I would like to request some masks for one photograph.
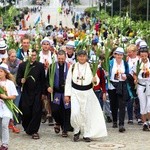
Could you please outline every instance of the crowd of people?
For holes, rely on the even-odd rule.
[[[20,47],[17,49],[10,49],[6,36],[3,34],[0,40],[0,87],[6,91],[4,94],[0,92],[0,131],[2,142],[0,150],[7,150],[9,141],[9,128],[18,133],[20,132],[10,110],[4,102],[10,98],[19,108],[23,114],[18,116],[19,120],[23,127],[25,133],[29,135],[34,139],[39,139],[40,137],[38,132],[40,127],[41,119],[44,124],[48,120],[49,125],[54,125],[54,132],[58,135],[61,131],[61,137],[68,137],[68,132],[73,131],[74,135],[73,139],[76,143],[82,134],[85,142],[90,142],[92,139],[107,136],[107,131],[106,122],[112,122],[112,127],[117,129],[122,133],[126,132],[125,125],[125,115],[127,106],[128,124],[134,124],[135,117],[139,125],[143,125],[143,131],[149,131],[150,125],[150,99],[149,101],[150,93],[149,89],[150,81],[150,67],[148,46],[145,39],[137,38],[135,43],[130,44],[127,37],[119,41],[119,29],[115,29],[111,31],[108,30],[107,24],[93,17],[92,20],[88,15],[82,14],[76,17],[77,26],[73,29],[61,26],[58,27],[54,26],[49,35],[45,36],[24,34],[19,40]],[[107,44],[105,44],[108,38],[111,40],[111,47],[108,64],[109,70],[103,67]],[[110,32],[116,32],[118,40],[111,39]],[[127,47],[121,47],[119,42],[121,42]],[[97,54],[97,49],[101,49],[101,53]],[[96,66],[96,71],[94,74],[94,63]],[[86,45],[82,45],[86,38]],[[40,45],[36,40],[40,40]],[[32,45],[35,41],[35,46]]]

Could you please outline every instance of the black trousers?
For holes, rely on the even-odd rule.
[[[57,124],[61,126],[63,132],[65,132],[70,131],[71,127],[70,122],[71,109],[70,108],[66,109],[65,110],[64,104],[62,99],[61,98],[60,105],[56,104],[52,102],[51,105],[52,111],[52,115],[56,123]]]
[[[117,122],[118,118],[118,109],[119,111],[119,126],[122,125],[124,125],[125,115],[126,100],[124,99],[122,95],[116,94],[116,89],[112,89],[114,90],[108,90],[109,97],[110,101],[110,105],[112,113],[112,116],[113,122]]]
[[[22,120],[22,125],[24,129],[24,130],[27,134],[31,135],[38,132],[40,126],[42,113],[42,103],[40,99],[39,98],[39,97],[36,98],[35,96],[35,99],[32,105],[24,105],[26,104],[21,102],[21,110],[23,114],[21,118]]]

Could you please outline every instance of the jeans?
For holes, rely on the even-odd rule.
[[[137,98],[131,99],[128,100],[127,105],[128,121],[129,120],[133,120],[133,109],[134,107],[134,112],[136,120],[137,119],[141,119],[140,108],[139,100],[137,96]]]
[[[97,99],[98,98],[100,105],[103,111],[103,105],[102,92],[101,90],[97,90],[95,91],[94,91],[96,95]]]
[[[111,116],[110,103],[108,99],[103,103],[104,105],[103,106],[104,112],[107,117],[111,117],[112,115]]]
[[[128,116],[128,120],[133,120],[133,107],[134,99],[129,99],[127,103],[127,110]]]

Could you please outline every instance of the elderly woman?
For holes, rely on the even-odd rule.
[[[16,56],[16,51],[13,49],[12,49],[8,51],[8,57],[7,62],[8,68],[11,74],[14,75],[15,78],[18,70],[18,67],[21,61],[22,60],[19,60]],[[18,95],[14,101],[14,102],[17,107],[19,106],[20,96],[20,92],[21,94],[20,88],[16,85],[17,90],[18,94]],[[15,126],[16,124],[15,122],[14,125],[12,121],[10,121],[9,128],[12,129],[13,132],[18,133],[21,131]]]
[[[124,52],[123,48],[119,47],[114,51],[114,57],[111,61],[110,59],[109,68],[110,68],[109,73],[111,86],[109,86],[109,92],[110,104],[112,112],[113,124],[113,128],[117,128],[118,127],[117,122],[118,108],[119,110],[119,132],[123,132],[125,131],[124,124],[125,114],[125,110],[126,102],[128,98],[127,86],[126,82],[127,76],[129,73],[129,68],[127,63],[123,60]]]
[[[12,75],[13,74],[15,76],[16,76],[18,69],[18,67],[21,62],[21,60],[19,60],[16,56],[16,50],[12,49],[8,51],[8,58],[7,62],[9,69]]]

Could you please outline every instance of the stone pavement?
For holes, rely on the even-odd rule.
[[[40,13],[39,12],[30,14],[30,16],[28,20],[29,21],[26,21],[26,22],[27,28],[30,24],[33,28],[35,22],[39,15],[41,18],[39,23],[44,22],[42,23],[46,24],[48,23],[47,18],[47,17],[49,13],[51,17],[50,22],[51,25],[55,25],[59,26],[60,21],[62,21],[62,23],[63,27],[68,26],[66,27],[72,28],[74,27],[71,20],[72,20],[72,15],[70,14],[67,16],[63,14],[61,16],[58,12],[58,9],[60,6],[59,0],[52,0],[50,4],[51,5],[43,6],[42,7],[42,14]],[[74,11],[75,13],[79,12],[83,12],[85,8],[90,7],[87,5],[79,5],[74,7]],[[28,5],[29,8],[36,7],[38,6],[36,5]],[[27,14],[25,17],[25,21],[27,17]],[[26,3],[25,7],[27,5]]]
[[[81,136],[81,140],[78,142],[73,142],[73,133],[70,132],[68,138],[62,138],[60,133],[58,135],[54,133],[53,126],[48,126],[48,124],[46,123],[41,125],[39,133],[40,134],[40,138],[39,140],[35,140],[31,139],[31,137],[26,134],[25,133],[20,124],[19,126],[21,129],[21,133],[17,134],[10,132],[10,139],[9,150],[97,150],[119,150],[117,149],[124,150],[149,150],[150,148],[150,132],[142,131],[142,126],[137,125],[136,121],[134,125],[129,125],[125,124],[126,129],[126,133],[120,133],[119,134],[118,129],[114,129],[111,127],[112,125],[111,123],[107,124],[108,132],[108,136],[106,137],[95,140],[89,143],[85,143],[82,139],[82,134]]]

